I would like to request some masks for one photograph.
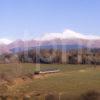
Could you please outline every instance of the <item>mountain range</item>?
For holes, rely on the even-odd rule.
[[[99,36],[89,35],[84,35],[70,30],[66,30],[62,33],[47,33],[43,36],[40,38],[33,39],[29,40],[22,40],[20,39],[15,41],[11,41],[6,39],[0,39],[0,54],[5,53],[11,53],[18,52],[34,48],[47,48],[45,49],[49,48],[62,49],[68,50],[66,49],[81,48],[100,48],[100,38]]]

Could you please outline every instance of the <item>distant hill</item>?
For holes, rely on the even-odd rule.
[[[25,41],[21,40],[17,40],[9,44],[1,44],[0,47],[0,53],[7,53],[5,52],[10,53],[14,53],[22,51],[26,51],[32,49],[40,49],[38,48],[43,49],[53,49],[68,50],[73,49],[88,48],[100,48],[100,40],[98,39],[96,40],[82,39],[77,38],[73,39],[61,39],[55,38],[57,39],[46,40],[42,41],[34,40]]]

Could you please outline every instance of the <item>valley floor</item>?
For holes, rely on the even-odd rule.
[[[43,70],[47,70],[52,68],[53,69],[57,69],[61,70],[57,73],[45,74],[35,75],[33,74],[36,68],[36,65],[34,64],[27,63],[25,64],[0,64],[0,75],[1,81],[3,76],[8,83],[9,81],[9,84],[7,83],[8,88],[6,90],[4,87],[4,89],[0,87],[1,88],[0,91],[1,93],[5,92],[4,93],[15,95],[23,95],[21,94],[29,95],[33,94],[41,98],[40,100],[47,94],[52,93],[56,95],[61,95],[61,97],[71,96],[78,96],[88,91],[93,91],[100,92],[100,65],[97,65],[96,67],[93,65],[75,65],[67,64],[69,65],[63,64],[41,64],[40,67],[41,71]],[[14,80],[15,83],[14,83],[10,80]],[[66,99],[61,99],[64,100]],[[39,66],[38,64],[37,66]]]

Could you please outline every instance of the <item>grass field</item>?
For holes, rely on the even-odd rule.
[[[42,78],[32,79],[31,82],[27,82],[26,84],[19,84],[18,86],[14,86],[11,92],[14,93],[29,93],[33,92],[46,93],[51,93],[49,92],[55,93],[59,93],[63,95],[63,94],[72,95],[79,95],[87,91],[91,91],[92,90],[100,92],[100,67],[98,64],[95,69],[93,65],[73,65],[67,64],[69,65],[63,64],[41,64],[41,70],[47,69],[50,68],[50,67],[59,69],[61,71],[58,73],[52,74],[42,75]],[[5,73],[6,75],[15,77],[29,73],[34,73],[36,64],[1,64],[0,67],[0,73]]]

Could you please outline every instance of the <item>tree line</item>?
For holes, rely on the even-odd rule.
[[[33,49],[26,51],[24,51],[16,53],[7,54],[7,53],[0,55],[0,63],[10,63],[14,62],[25,63],[53,63],[51,64],[55,63],[59,63],[74,64],[100,64],[100,49],[89,49],[89,50],[85,48],[83,49],[74,49],[68,50],[62,51],[64,50],[47,49]]]

